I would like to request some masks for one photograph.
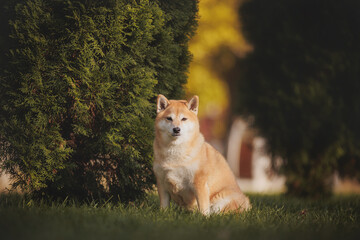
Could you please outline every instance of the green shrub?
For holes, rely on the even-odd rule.
[[[153,122],[155,110],[153,101],[158,92],[164,93],[172,97],[177,97],[183,95],[183,86],[186,81],[186,72],[190,59],[187,43],[194,31],[196,24],[197,1],[189,0],[174,4],[170,1],[85,0],[63,1],[29,0],[4,4],[10,12],[9,16],[10,24],[10,38],[6,34],[6,28],[1,41],[11,46],[9,51],[2,49],[1,62],[7,63],[1,71],[0,128],[2,158],[1,163],[3,169],[11,174],[15,185],[33,193],[55,197],[106,198],[114,195],[125,202],[142,196],[146,190],[153,186],[152,161]]]
[[[239,113],[255,116],[255,125],[267,139],[270,152],[275,156],[281,156],[284,161],[282,169],[287,178],[288,192],[301,196],[327,194],[331,189],[331,181],[328,181],[337,169],[341,174],[360,178],[360,93],[360,54],[360,33],[359,29],[360,19],[360,2],[351,0],[341,1],[303,0],[289,1],[283,0],[277,1],[253,0],[245,3],[240,12],[245,33],[254,46],[254,50],[241,64],[243,73],[239,82],[238,91]]]

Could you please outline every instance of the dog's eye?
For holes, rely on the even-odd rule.
[[[172,121],[172,118],[170,117],[165,118],[170,121]]]
[[[187,120],[187,118],[183,118],[180,120],[185,121]]]

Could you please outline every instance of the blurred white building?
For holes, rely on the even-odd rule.
[[[258,136],[254,130],[250,128],[246,122],[240,118],[237,118],[232,124],[228,140],[227,159],[231,168],[238,180],[238,183],[241,189],[246,192],[265,193],[276,193],[285,191],[285,177],[277,175],[271,168],[271,161],[270,156],[266,154],[265,147],[266,142],[264,138]],[[345,178],[346,179],[341,179],[338,174],[334,174],[333,179],[333,193],[342,193],[360,194],[360,184],[357,180]]]
[[[248,192],[266,193],[283,192],[285,189],[285,178],[274,173],[271,168],[271,163],[270,156],[267,155],[265,151],[265,139],[256,135],[254,130],[249,128],[247,123],[239,117],[232,124],[228,140],[227,159],[231,168],[238,180],[238,184],[243,191]]]

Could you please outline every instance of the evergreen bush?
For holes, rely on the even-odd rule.
[[[317,196],[329,193],[331,189],[331,178],[336,170],[342,175],[360,178],[360,79],[360,30],[360,2],[352,0],[339,1],[333,0],[326,1],[318,0],[272,1],[255,0],[244,3],[240,12],[245,33],[255,49],[241,63],[242,74],[238,89],[238,109],[241,114],[255,116],[254,124],[268,141],[269,149],[272,154],[283,158],[282,171],[287,178],[288,192],[300,196]]]
[[[16,4],[10,1],[3,4],[8,11],[9,25],[3,29],[1,40],[11,47],[2,49],[1,62],[5,64],[0,73],[0,105],[1,167],[11,174],[15,186],[36,194],[54,197],[107,198],[114,196],[124,201],[130,201],[142,196],[146,190],[151,189],[154,183],[152,171],[152,153],[154,106],[155,96],[160,92],[176,98],[183,94],[183,86],[186,82],[186,72],[190,59],[187,43],[194,32],[196,25],[197,4],[196,0],[187,0],[180,3],[162,0],[153,1],[145,0],[136,1],[118,0],[70,0],[66,1],[54,0],[18,0]]]

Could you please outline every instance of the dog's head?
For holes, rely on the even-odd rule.
[[[194,96],[188,103],[186,100],[169,100],[164,96],[160,94],[157,99],[157,115],[155,124],[156,132],[161,135],[162,139],[166,141],[175,141],[178,143],[186,141],[192,137],[194,133],[199,133],[199,122],[197,117],[199,102],[198,96]]]

